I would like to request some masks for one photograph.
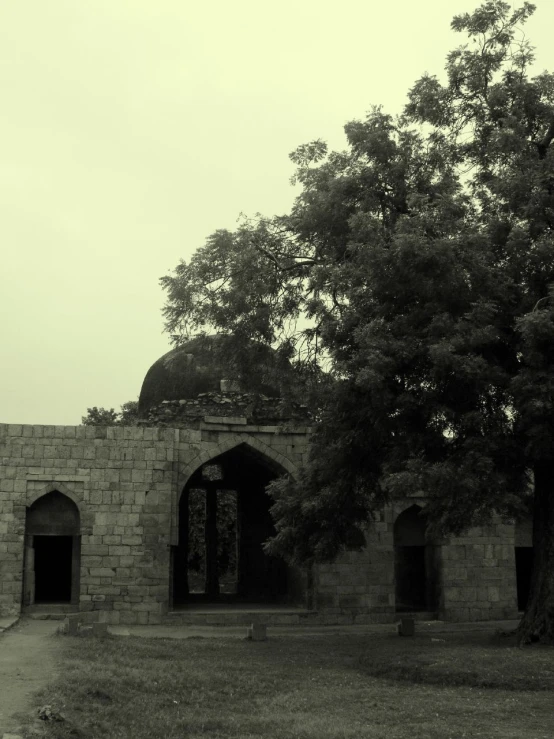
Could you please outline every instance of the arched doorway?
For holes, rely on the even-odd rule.
[[[283,472],[261,454],[246,444],[242,444],[208,461],[196,470],[188,481],[181,495],[179,506],[179,543],[173,554],[173,602],[177,605],[188,602],[221,602],[284,603],[298,599],[297,583],[294,576],[283,560],[266,554],[262,546],[275,532],[270,512],[272,501],[266,491],[268,484]]]
[[[79,511],[73,500],[56,490],[39,497],[27,510],[26,518],[24,590],[24,605],[51,603],[79,604],[80,532],[80,520]]]
[[[395,579],[396,612],[435,611],[437,606],[437,597],[434,548],[426,539],[426,522],[420,506],[414,505],[401,513],[397,518],[394,525]]]

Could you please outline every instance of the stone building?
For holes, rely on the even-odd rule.
[[[262,609],[267,623],[362,623],[394,621],[399,613],[413,612],[452,621],[513,618],[525,603],[532,553],[530,524],[496,521],[491,527],[472,530],[462,537],[436,543],[426,538],[423,497],[406,499],[383,511],[367,532],[366,550],[346,553],[333,563],[305,572],[266,555],[261,545],[273,532],[266,485],[280,474],[296,475],[308,452],[310,436],[309,417],[303,406],[285,407],[272,387],[264,397],[238,391],[209,351],[192,342],[158,359],[145,378],[139,403],[142,420],[137,427],[0,425],[0,617],[38,610],[79,611],[92,620],[101,617],[109,623],[156,623],[171,619],[189,623],[236,623],[252,620],[252,611]]]

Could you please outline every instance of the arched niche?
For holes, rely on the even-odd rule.
[[[28,506],[26,514],[25,542],[24,605],[30,606],[38,603],[79,604],[80,542],[80,512],[75,502],[63,492],[53,489],[37,498]]]
[[[438,596],[438,559],[436,549],[426,536],[427,522],[422,508],[414,504],[399,514],[394,523],[393,529],[395,558],[395,588],[396,610],[401,612],[436,611]]]

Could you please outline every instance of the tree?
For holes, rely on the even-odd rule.
[[[235,232],[220,231],[161,283],[167,292],[166,327],[178,343],[182,336],[214,330],[226,336],[240,357],[240,346],[249,338],[276,348],[278,361],[288,359],[308,384],[317,419],[311,459],[298,482],[283,478],[272,486],[277,534],[269,546],[301,562],[332,559],[343,549],[363,546],[363,530],[373,513],[396,496],[423,489],[430,498],[428,518],[435,533],[458,533],[497,514],[513,515],[532,502],[534,509],[534,566],[529,603],[519,628],[520,641],[554,641],[554,158],[554,75],[546,73],[530,78],[533,51],[521,28],[536,8],[528,2],[514,12],[503,0],[490,0],[472,13],[454,17],[452,28],[468,35],[468,43],[448,54],[445,82],[426,74],[411,88],[403,115],[393,117],[374,107],[365,120],[346,124],[347,151],[330,153],[320,140],[300,147],[291,155],[302,190],[288,215],[244,221]]]
[[[135,425],[138,418],[138,401],[129,401],[121,405],[120,411],[116,412],[113,408],[109,409],[96,407],[87,408],[87,415],[82,417],[81,424],[89,426],[114,426],[118,425],[125,426],[131,426]]]

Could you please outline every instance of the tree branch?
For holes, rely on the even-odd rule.
[[[539,158],[542,159],[546,158],[547,151],[551,143],[554,138],[554,117],[551,121],[546,133],[542,140],[538,142],[535,142],[539,153]]]
[[[532,311],[532,312],[536,312],[544,301],[546,301],[550,300],[550,296],[546,296],[544,297],[539,299],[535,305]]]
[[[322,264],[322,262],[318,262],[317,260],[309,258],[302,261],[296,262],[294,264],[287,266],[282,265],[273,253],[260,245],[255,245],[255,249],[264,255],[273,262],[278,269],[283,272],[292,271],[300,267],[307,266],[314,266],[317,264]]]

